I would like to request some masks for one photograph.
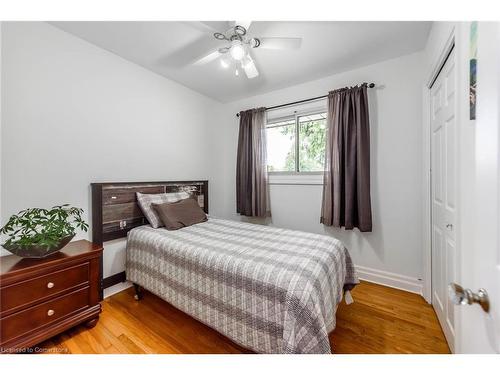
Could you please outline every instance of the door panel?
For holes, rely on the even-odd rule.
[[[444,310],[442,295],[443,286],[442,273],[440,272],[441,268],[442,260],[442,255],[443,253],[442,248],[443,238],[441,230],[436,226],[434,226],[433,231],[434,234],[432,244],[433,242],[432,265],[433,265],[432,269],[433,273],[432,278],[433,284],[432,293],[432,297],[433,305],[437,306],[438,310]]]
[[[461,311],[459,324],[460,328],[460,353],[500,353],[500,188],[500,22],[479,22],[478,27],[477,62],[478,60],[476,122],[469,124],[474,127],[474,170],[471,176],[474,182],[474,203],[473,212],[468,212],[472,217],[471,247],[461,249],[462,276],[460,281],[463,287],[477,293],[480,288],[484,288],[488,295],[490,306],[488,313],[475,303],[458,307]]]
[[[455,120],[454,115],[446,121],[445,127],[446,137],[445,135],[446,143],[446,181],[455,181],[456,176],[455,161],[456,144],[455,143]],[[456,202],[456,187],[454,183],[446,183],[446,210],[452,212],[453,217],[455,216]]]

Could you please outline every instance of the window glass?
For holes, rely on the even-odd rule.
[[[326,113],[298,117],[299,135],[299,171],[304,172],[315,172],[324,170],[325,147],[326,137]]]
[[[267,152],[268,172],[293,172],[296,170],[295,161],[295,152],[296,148],[295,139],[295,119],[288,120],[272,123],[267,125]]]

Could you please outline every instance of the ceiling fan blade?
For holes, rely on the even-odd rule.
[[[282,50],[299,49],[301,45],[302,38],[291,38],[272,37],[268,38],[259,38],[260,44],[258,48],[267,49]]]
[[[216,32],[223,32],[234,27],[234,23],[227,21],[184,21],[182,22],[197,30],[204,33],[212,34]]]
[[[255,64],[254,60],[252,60],[242,67],[243,68],[247,77],[247,78],[251,79],[256,77],[260,74],[259,73]]]
[[[192,63],[192,65],[199,66],[204,65],[218,58],[221,54],[218,50],[214,50],[216,51],[212,51],[209,53],[200,58],[199,58]]]
[[[221,46],[221,42],[217,40],[210,34],[199,35],[198,38],[166,55],[162,58],[160,63],[163,65],[169,66],[176,69],[180,69],[188,65],[191,65],[199,60],[203,57],[217,50]]]

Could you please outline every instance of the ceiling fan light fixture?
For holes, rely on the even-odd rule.
[[[246,28],[240,25],[236,25],[234,28],[234,33],[239,35],[242,36],[246,35],[247,30],[246,29]]]
[[[216,39],[221,40],[228,40],[228,38],[223,34],[219,32],[217,32],[213,34]]]
[[[259,47],[261,43],[259,39],[257,38],[252,38],[249,40],[249,44],[252,48],[256,48]]]
[[[225,69],[229,69],[234,72],[235,76],[239,77],[242,70],[248,79],[252,79],[259,76],[259,71],[256,63],[252,57],[252,49],[256,48],[270,50],[295,50],[301,47],[302,38],[284,37],[261,37],[263,38],[252,37],[248,35],[248,29],[250,26],[250,22],[242,21],[241,22],[235,21],[230,29],[223,32],[217,32],[213,33],[213,37],[219,41],[226,41],[218,49],[210,51],[203,57],[193,62],[192,65],[200,66],[211,62],[219,58],[221,66]]]
[[[231,47],[229,51],[233,59],[240,61],[245,55],[245,50],[240,40],[234,40]]]
[[[253,61],[249,54],[246,54],[241,61],[241,64],[244,69],[248,64],[249,64],[253,62]]]
[[[226,56],[222,56],[220,59],[220,63],[222,67],[226,69],[227,68],[230,66],[230,61],[228,57]]]

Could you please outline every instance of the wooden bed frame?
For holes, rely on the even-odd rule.
[[[208,180],[193,180],[191,181],[132,182],[119,182],[91,183],[92,205],[92,242],[101,246],[106,241],[127,237],[127,232],[134,228],[148,223],[137,203],[136,192],[153,194],[185,191],[190,193],[198,202],[200,206],[208,215]],[[104,289],[126,280],[125,271],[116,274],[103,279],[102,264],[102,256],[100,273],[101,285],[100,295],[102,300]]]

